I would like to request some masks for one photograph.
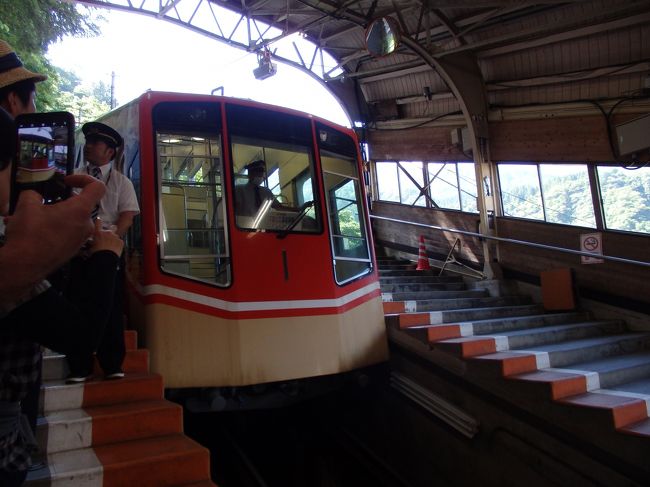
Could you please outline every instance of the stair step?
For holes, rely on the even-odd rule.
[[[540,315],[508,317],[450,324],[426,325],[408,328],[408,332],[415,335],[428,342],[433,342],[441,340],[471,336],[495,334],[515,330],[521,330],[560,324],[568,324],[589,318],[589,313],[556,313]]]
[[[624,426],[619,431],[633,435],[638,436],[650,438],[650,419],[646,419],[641,421]]]
[[[108,487],[138,486],[149,487],[175,486],[195,483],[209,479],[209,452],[199,444],[180,434],[130,441],[101,446],[54,453],[48,456],[48,467],[34,472],[30,472],[26,486],[50,485],[71,487],[97,485]]]
[[[650,377],[650,351],[646,350],[639,352],[610,357],[594,361],[572,364],[570,368],[591,373],[597,373],[599,376],[599,384],[600,388],[627,390],[630,392],[642,392],[650,393],[650,379],[647,383],[643,379]],[[645,391],[641,390],[633,391],[628,388],[635,387],[634,384],[643,387],[644,384],[647,388]]]
[[[442,347],[449,352],[465,357],[471,357],[477,368],[486,371],[490,370],[508,376],[549,368],[574,368],[569,366],[642,350],[650,340],[650,335],[642,333],[628,333],[539,345],[529,350],[522,350],[498,351],[505,349],[504,342],[493,338],[485,337],[470,337],[466,339],[450,339],[451,344],[443,345],[447,341],[435,343],[435,347]],[[467,343],[453,344],[453,340],[458,341],[463,340]]]
[[[412,312],[403,313],[399,314],[398,321],[400,328],[407,328],[415,326],[465,322],[503,317],[517,317],[534,315],[538,315],[542,310],[539,305],[524,305],[522,306],[508,306],[481,308],[449,310],[416,313]]]
[[[162,399],[161,400],[145,401],[61,411],[51,413],[39,419],[37,437],[42,450],[51,453],[117,442],[129,441],[141,438],[167,435],[182,432],[182,408],[178,405]]]
[[[600,393],[595,391],[566,398],[559,400],[560,403],[583,408],[593,408],[602,416],[604,421],[610,420],[616,429],[627,427],[632,424],[648,419],[648,414],[646,402],[641,399]]]
[[[599,336],[623,332],[625,327],[621,321],[592,321],[568,324],[552,325],[536,328],[520,330],[504,331],[501,336],[505,336],[508,341],[508,349],[515,350],[515,349],[536,347],[541,344],[549,344],[590,337]]]
[[[449,299],[454,298],[458,299],[487,297],[488,295],[487,290],[444,290],[440,291],[434,290],[425,290],[427,291],[407,292],[382,292],[382,299],[384,302],[416,300],[417,301],[423,300],[444,299]]]
[[[622,391],[650,396],[650,374],[648,373],[647,378],[630,382],[628,382],[614,386],[608,386],[609,389],[617,390]]]
[[[538,395],[537,389],[546,390],[552,399],[556,400],[562,398],[593,391],[623,395],[647,400],[650,406],[650,380],[635,381],[639,378],[650,376],[650,352],[645,352],[604,359],[596,362],[575,364],[570,369],[564,368],[547,368],[528,373],[510,376],[509,378],[529,384],[530,393]],[[636,383],[645,383],[645,390],[640,388],[634,390]]]
[[[588,338],[560,343],[548,344],[534,347],[536,352],[542,352],[549,354],[551,367],[564,367],[575,364],[617,355],[636,352],[647,346],[650,342],[650,334],[646,333],[626,333],[602,337]]]
[[[160,399],[163,397],[163,390],[162,377],[156,374],[127,373],[125,379],[106,381],[96,379],[80,384],[66,384],[62,381],[51,381],[45,382],[42,392],[42,412],[46,414],[56,411],[85,407],[115,404],[122,402],[133,402]]]
[[[435,282],[405,282],[383,283],[380,284],[381,291],[388,293],[411,292],[438,291],[446,291],[450,292],[467,290],[466,284],[462,282],[441,283]]]
[[[492,307],[523,305],[531,303],[531,299],[526,296],[502,296],[498,297],[486,296],[487,297],[451,299],[436,299],[415,301],[415,306],[411,305],[407,305],[406,309],[410,309],[415,312],[420,311],[428,311],[451,310],[465,309],[477,307],[481,308]],[[413,301],[405,301],[405,303],[413,303]]]
[[[418,282],[441,283],[463,282],[463,278],[459,276],[439,276],[431,271],[382,271],[380,268],[379,273],[379,283],[391,284],[397,282]]]
[[[65,379],[69,373],[69,368],[65,356],[60,354],[49,354],[44,356],[43,365],[43,381],[61,380]],[[149,352],[145,349],[127,349],[123,365],[123,370],[127,373],[146,373],[149,369]],[[103,376],[103,372],[95,358],[93,374],[99,377]]]

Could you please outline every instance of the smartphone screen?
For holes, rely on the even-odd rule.
[[[13,212],[20,192],[27,189],[34,190],[42,195],[44,204],[52,204],[67,198],[70,194],[70,188],[64,184],[64,177],[72,173],[73,167],[74,139],[74,116],[67,112],[50,112],[46,113],[27,114],[16,117],[18,148],[12,171],[11,202],[10,212]]]

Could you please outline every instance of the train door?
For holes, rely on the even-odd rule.
[[[231,283],[231,272],[228,239],[225,223],[225,206],[223,202],[223,168],[220,105],[215,103],[162,102],[155,106],[153,113],[159,187],[159,205],[160,265],[163,272],[226,287]]]

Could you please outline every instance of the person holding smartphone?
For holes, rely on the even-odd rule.
[[[40,344],[63,353],[79,353],[94,348],[99,333],[95,327],[100,326],[113,301],[105,296],[111,296],[119,256],[123,247],[122,240],[112,233],[101,229],[101,223],[92,224],[90,214],[106,190],[102,183],[88,176],[67,176],[65,181],[69,186],[82,188],[79,195],[52,205],[44,205],[42,196],[33,191],[21,192],[14,213],[0,220],[0,237],[0,388],[0,484],[4,487],[20,486],[24,480],[35,445],[31,428],[21,407],[40,378]],[[83,308],[72,304],[51,288],[44,278],[76,254],[89,236],[93,236],[92,258],[97,272],[106,277],[87,290],[89,302]],[[4,217],[8,206],[10,187],[11,162],[16,152],[16,128],[12,116],[0,107],[0,208]]]

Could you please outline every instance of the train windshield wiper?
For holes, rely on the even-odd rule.
[[[282,239],[286,237],[291,230],[303,219],[309,209],[315,205],[313,200],[304,203],[300,208],[299,212],[289,224],[282,230],[278,232],[277,237],[278,239]]]

